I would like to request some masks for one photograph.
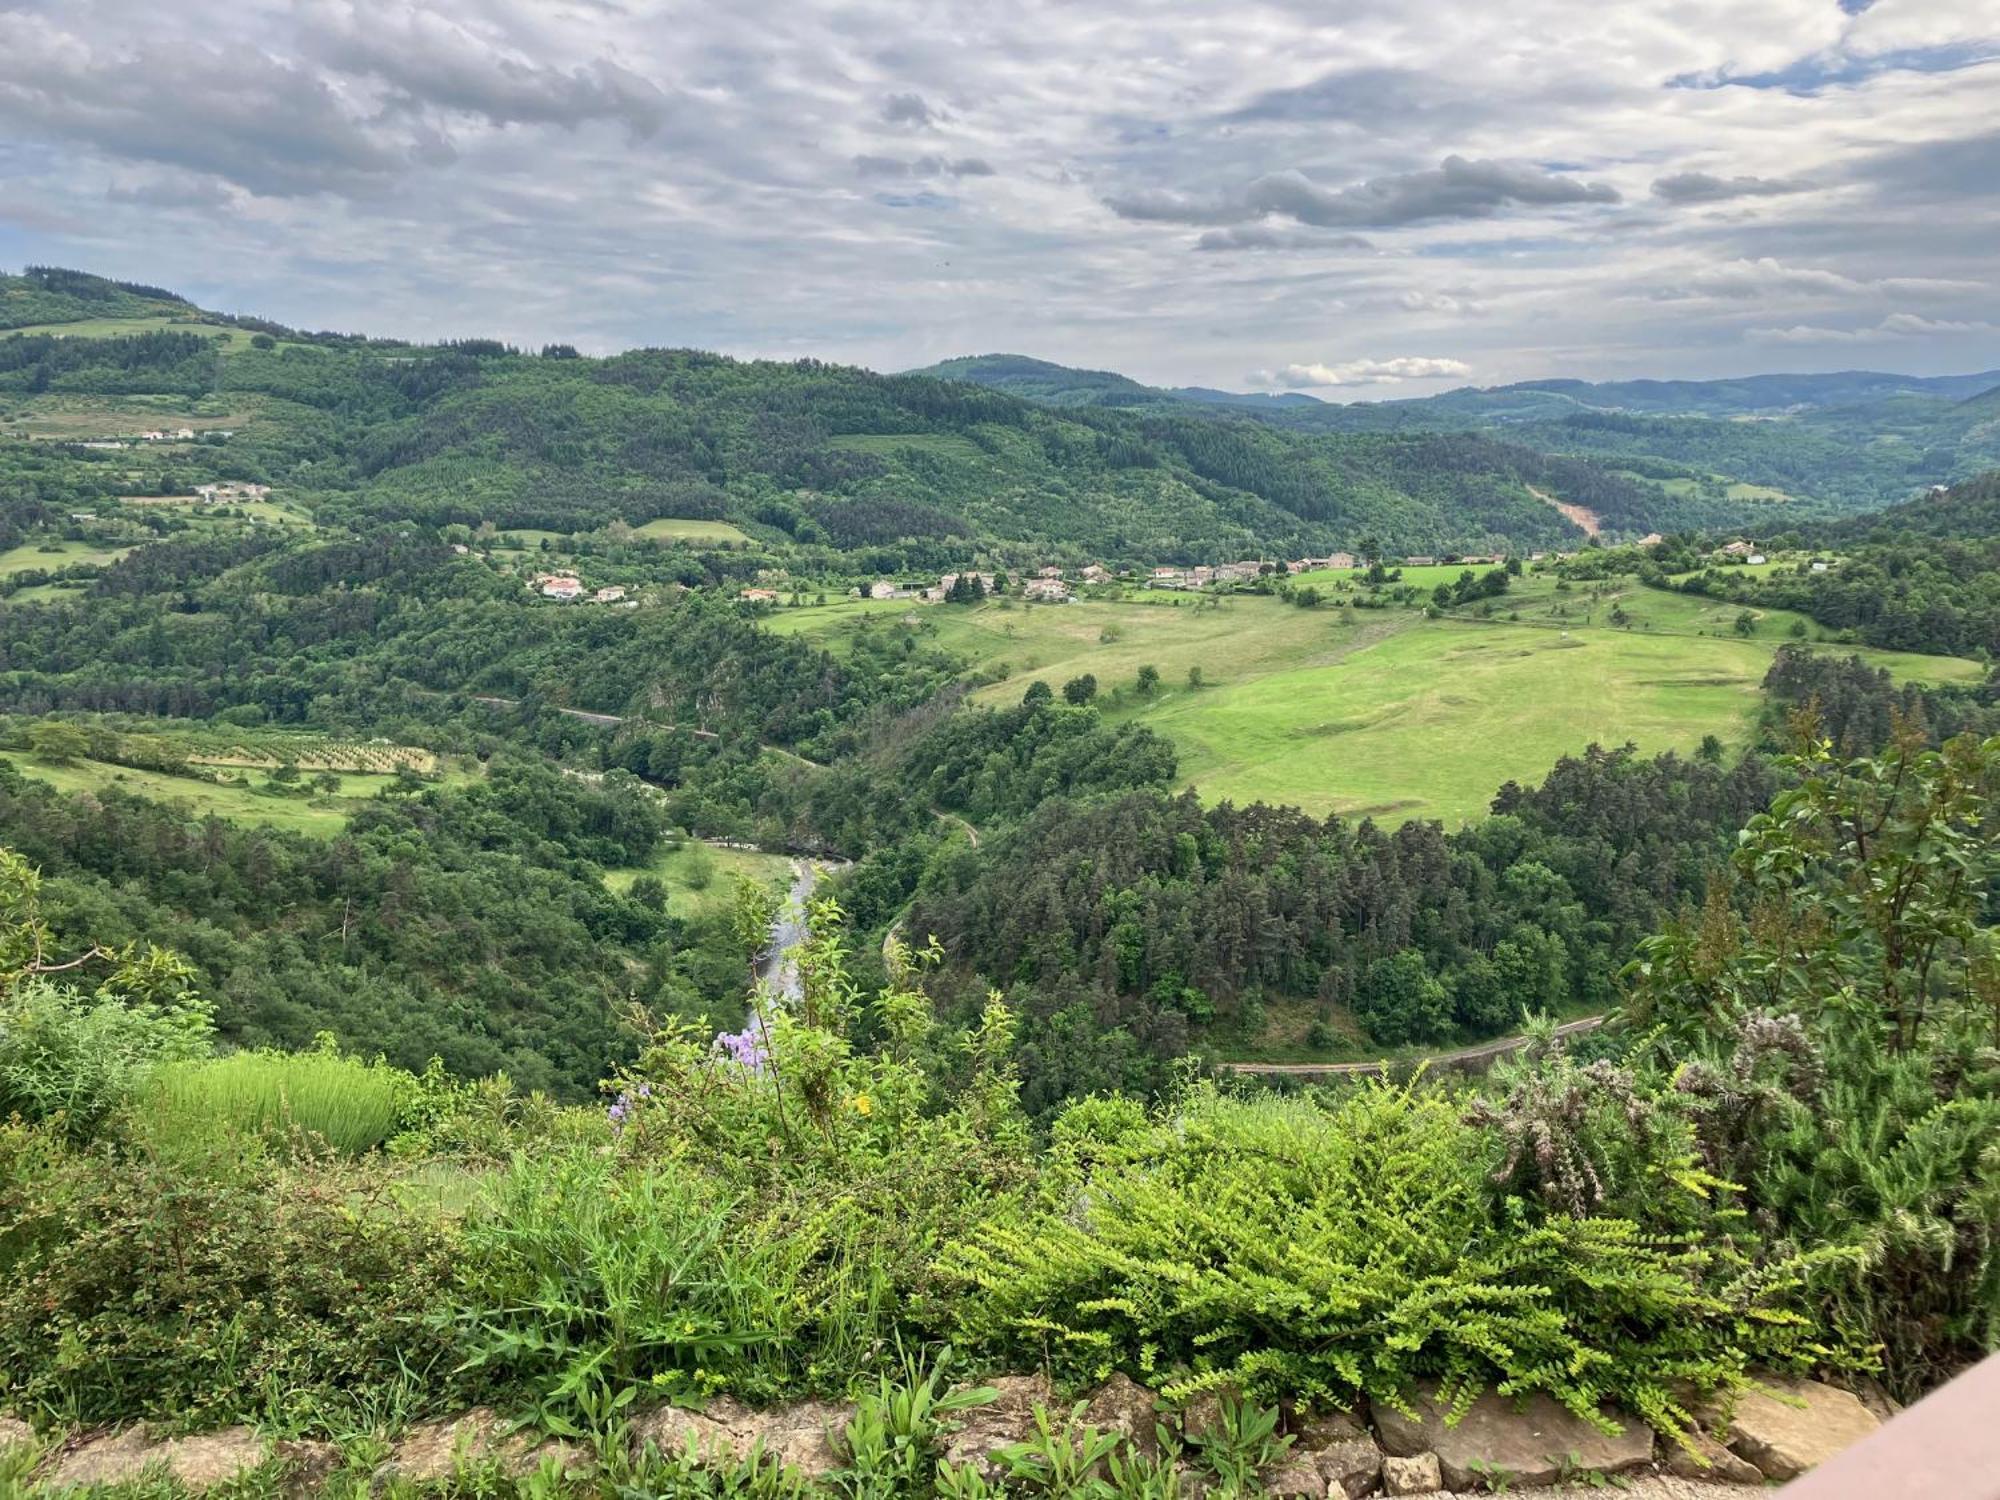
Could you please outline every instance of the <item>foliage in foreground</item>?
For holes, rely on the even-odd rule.
[[[1486,1175],[1489,1141],[1440,1089],[1371,1084],[1329,1104],[1292,1098],[1227,1099],[1204,1090],[1156,1117],[1104,1106],[1068,1114],[1035,1198],[1017,1213],[980,1226],[947,1260],[962,1289],[955,1311],[960,1335],[1016,1362],[1047,1360],[1073,1379],[1099,1379],[1120,1368],[1179,1397],[1218,1386],[1350,1405],[1358,1393],[1395,1403],[1421,1378],[1441,1379],[1466,1402],[1488,1385],[1510,1394],[1543,1390],[1590,1419],[1607,1398],[1671,1431],[1686,1425],[1684,1383],[1705,1389],[1734,1383],[1748,1363],[1797,1364],[1826,1356],[1802,1296],[1808,1265],[1757,1268],[1718,1222],[1706,1236],[1667,1235],[1635,1219],[1539,1213],[1521,1197],[1496,1202]],[[1646,1163],[1646,1189],[1667,1199],[1687,1193],[1671,1161]]]
[[[1121,1369],[1175,1396],[1234,1387],[1262,1400],[1401,1401],[1414,1380],[1437,1378],[1457,1402],[1483,1389],[1545,1392],[1587,1417],[1610,1399],[1670,1432],[1685,1425],[1688,1391],[1735,1386],[1747,1368],[1865,1364],[1878,1345],[1894,1387],[1911,1394],[1994,1344],[2000,1187],[2000,1014],[1986,903],[1994,851],[1986,812],[2000,745],[1962,740],[1931,752],[1907,735],[1883,757],[1838,766],[1817,749],[1742,842],[1733,887],[1642,950],[1631,1016],[1645,1026],[1587,1062],[1550,1041],[1470,1094],[1430,1081],[1293,1098],[1233,1097],[1190,1083],[1156,1106],[1106,1097],[1071,1106],[1038,1149],[1016,1100],[1007,1010],[995,1000],[969,1033],[938,1027],[908,954],[891,945],[888,987],[864,999],[848,971],[836,908],[818,908],[796,999],[761,996],[743,1033],[711,1039],[673,1021],[654,1028],[605,1112],[558,1108],[494,1084],[391,1078],[410,1101],[388,1141],[350,1158],[237,1114],[217,1133],[162,1128],[145,1086],[100,1092],[90,1132],[47,1110],[0,1127],[0,1401],[49,1420],[260,1420],[295,1430],[387,1422],[478,1399],[535,1414],[555,1431],[600,1432],[639,1399],[844,1393],[897,1371],[899,1351],[951,1342],[991,1366],[1044,1367],[1078,1383]],[[36,940],[32,900],[12,907],[4,1004],[78,988]],[[152,1001],[111,991],[86,1047],[142,1055]],[[227,1071],[175,1061],[144,1066],[197,1079]],[[87,1059],[80,1075],[141,1077]]]

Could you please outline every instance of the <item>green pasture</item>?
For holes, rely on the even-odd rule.
[[[1478,815],[1506,779],[1539,779],[1559,756],[1598,743],[1691,751],[1711,732],[1733,746],[1749,734],[1768,662],[1802,617],[1779,611],[1752,611],[1752,635],[1737,633],[1739,606],[1617,581],[1558,589],[1553,575],[1529,575],[1492,605],[1429,619],[1421,609],[1299,608],[1267,595],[1201,596],[1158,591],[1121,601],[1039,607],[995,601],[968,607],[857,600],[775,613],[771,627],[814,636],[837,651],[859,631],[913,632],[994,678],[974,694],[989,705],[1017,702],[1030,680],[1060,686],[1085,672],[1096,677],[1107,715],[1142,720],[1176,742],[1185,781],[1211,800],[1272,801],[1399,822],[1414,816],[1461,820]],[[1858,653],[1906,679],[1975,681],[1981,669],[1970,661],[1864,650]],[[1161,688],[1148,699],[1135,691],[1138,668],[1156,666]],[[1201,687],[1189,686],[1189,668],[1200,668]],[[1456,579],[1460,567],[1425,570]]]
[[[11,761],[24,775],[49,783],[65,793],[92,792],[118,788],[159,802],[186,802],[198,816],[211,815],[329,839],[339,834],[358,807],[395,779],[388,774],[340,773],[341,790],[333,796],[270,795],[258,790],[268,779],[263,771],[240,772],[250,783],[213,783],[194,776],[179,776],[86,759],[54,764],[24,751],[0,750],[0,757]],[[444,779],[468,779],[461,772]]]
[[[662,846],[648,866],[608,869],[604,882],[613,891],[624,892],[642,875],[651,874],[663,881],[669,892],[668,908],[675,916],[687,917],[728,905],[734,900],[735,879],[739,874],[765,885],[789,887],[792,861],[784,855],[722,847],[693,841]]]
[[[635,536],[656,540],[675,540],[699,542],[748,542],[751,538],[729,522],[713,520],[666,518],[656,518],[634,529]]]
[[[62,568],[83,563],[103,564],[115,561],[133,549],[128,546],[107,545],[85,541],[58,540],[26,542],[0,553],[0,577],[33,570]]]
[[[51,334],[65,337],[108,338],[165,331],[193,333],[211,337],[220,341],[227,353],[249,349],[254,330],[197,321],[154,317],[93,319],[31,326],[7,330],[3,336]]]

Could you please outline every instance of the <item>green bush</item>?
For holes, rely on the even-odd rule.
[[[1052,1364],[1074,1380],[1095,1381],[1120,1368],[1177,1396],[1230,1386],[1263,1396],[1351,1402],[1358,1392],[1394,1403],[1420,1378],[1442,1378],[1458,1393],[1544,1391],[1593,1421],[1600,1400],[1614,1399],[1671,1432],[1686,1424],[1686,1389],[1733,1385],[1749,1361],[1792,1365],[1816,1353],[1813,1325],[1801,1305],[1799,1268],[1747,1265],[1726,1242],[1658,1238],[1627,1219],[1539,1214],[1519,1197],[1495,1201],[1486,1174],[1491,1144],[1440,1091],[1367,1085],[1326,1104],[1307,1098],[1233,1100],[1202,1089],[1143,1131],[1082,1132],[1094,1161],[1069,1167],[1056,1155],[1036,1192],[1011,1212],[997,1212],[947,1256],[958,1340],[1002,1361]]]
[[[349,1156],[382,1145],[399,1127],[419,1094],[417,1079],[382,1062],[363,1062],[323,1047],[310,1053],[244,1052],[213,1060],[179,1063],[160,1069],[139,1102],[134,1130],[167,1151],[221,1133],[234,1132],[278,1142],[304,1132]]]
[[[329,1160],[281,1167],[243,1157],[225,1140],[206,1159],[67,1147],[45,1129],[0,1124],[0,1404],[82,1425],[144,1417],[200,1428],[253,1417],[276,1424],[339,1429],[419,1391],[441,1395],[448,1369],[442,1344],[419,1317],[440,1302],[450,1260],[446,1235],[433,1218],[407,1210],[379,1170]]]

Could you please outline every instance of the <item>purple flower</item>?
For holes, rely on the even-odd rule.
[[[607,1109],[607,1116],[615,1134],[621,1135],[632,1106],[632,1101],[629,1093],[621,1092],[614,1103]]]
[[[715,1040],[716,1050],[722,1058],[744,1069],[754,1076],[761,1076],[769,1059],[761,1035],[753,1029],[747,1027],[739,1033],[719,1033]]]

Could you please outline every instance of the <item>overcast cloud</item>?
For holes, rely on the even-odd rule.
[[[204,302],[301,324],[431,338],[477,333],[605,351],[648,342],[901,368],[964,353],[1015,351],[1173,384],[1295,390],[1352,400],[1548,376],[1701,376],[1870,365],[1935,374],[2000,367],[2000,0],[1769,0],[1752,7],[1719,0],[1347,0],[968,3],[810,0],[724,7],[639,0],[181,0],[0,0],[0,266],[47,261],[173,286]]]

